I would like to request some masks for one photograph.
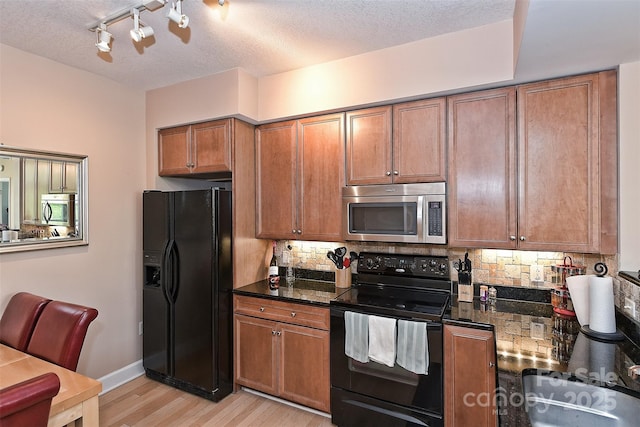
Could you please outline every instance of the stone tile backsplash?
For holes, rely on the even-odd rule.
[[[625,297],[632,298],[640,310],[640,287],[632,283],[618,277],[618,255],[605,255],[562,252],[547,252],[483,249],[473,249],[469,250],[434,246],[364,242],[317,242],[295,241],[277,241],[276,253],[282,266],[286,266],[292,263],[295,268],[333,272],[336,268],[327,257],[327,252],[342,246],[347,247],[347,254],[351,251],[359,252],[404,253],[445,256],[449,259],[452,280],[457,281],[457,273],[453,266],[453,262],[463,258],[467,251],[472,262],[473,282],[505,286],[550,289],[556,286],[552,266],[562,264],[567,256],[571,258],[572,264],[584,266],[587,274],[594,274],[594,265],[600,261],[608,266],[608,275],[613,277],[616,306],[622,310]],[[544,282],[532,282],[531,265],[542,265]],[[635,322],[640,319],[636,314]]]

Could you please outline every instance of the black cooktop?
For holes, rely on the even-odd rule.
[[[344,307],[348,309],[397,317],[417,318],[436,321],[440,320],[449,308],[451,287],[447,257],[415,255],[395,255],[372,253],[361,253],[358,262],[358,279],[352,287],[331,301],[329,305]]]

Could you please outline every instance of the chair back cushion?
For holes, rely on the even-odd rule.
[[[53,397],[58,393],[60,386],[59,379],[56,374],[50,372],[0,390],[0,426],[5,427],[44,427],[48,425],[49,414]]]
[[[15,348],[21,351],[25,351],[37,321],[43,309],[51,300],[46,298],[35,295],[25,292],[21,292],[14,295],[10,300],[0,320],[0,342]]]
[[[28,353],[46,360],[73,371],[77,368],[78,361],[89,324],[97,317],[98,313],[96,309],[59,301],[53,301],[46,305],[36,325],[27,349]]]

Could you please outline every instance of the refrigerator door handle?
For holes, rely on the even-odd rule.
[[[166,301],[171,304],[172,303],[171,290],[173,286],[172,282],[173,276],[172,272],[171,253],[171,248],[173,240],[169,240],[166,244],[163,251],[163,255],[161,271],[162,282],[162,288]]]
[[[173,305],[176,301],[178,296],[178,291],[180,286],[179,279],[180,275],[179,274],[180,267],[179,256],[176,243],[172,238],[169,245],[169,253],[171,272],[171,291],[170,289],[171,302]]]

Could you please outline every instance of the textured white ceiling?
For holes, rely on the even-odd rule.
[[[128,18],[108,27],[114,38],[110,54],[99,54],[95,46],[96,34],[87,30],[102,18],[140,4],[144,0],[0,0],[0,43],[101,75],[124,84],[146,90],[176,83],[239,67],[256,76],[268,75],[512,18],[516,0],[230,0],[221,8],[216,0],[184,0],[183,12],[190,17],[189,28],[181,29],[167,20],[163,9],[141,12],[141,20],[155,29],[155,36],[137,44],[128,36],[133,22]],[[622,57],[640,60],[640,0],[532,0],[518,67],[519,75],[535,78],[543,74],[554,74],[553,67],[599,68],[619,64]],[[591,39],[599,39],[597,57],[588,53],[594,44]],[[582,52],[576,52],[575,43],[581,45]],[[626,52],[620,52],[620,44],[626,45]],[[577,55],[582,63],[572,59]]]

